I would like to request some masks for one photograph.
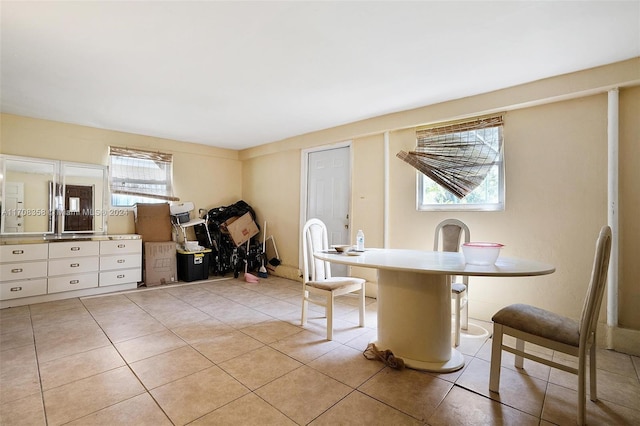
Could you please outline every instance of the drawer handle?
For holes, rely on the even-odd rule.
[[[119,244],[116,246],[119,248],[125,248],[126,246],[126,244],[121,244],[123,243]]]
[[[79,251],[80,249],[80,247],[76,246],[73,247],[72,246],[70,250],[73,251]]]
[[[23,272],[23,269],[21,268],[15,268],[10,270],[12,271],[10,272],[15,273],[19,273]]]
[[[118,277],[116,278],[121,279],[125,277],[125,276],[124,274],[120,274],[116,276]]]
[[[78,284],[80,281],[76,279],[72,280],[70,280],[69,284]]]
[[[74,263],[70,264],[70,267],[75,268],[75,267],[79,267],[81,265],[78,263]]]
[[[21,291],[22,289],[22,287],[12,287],[10,290],[10,291],[15,292]]]
[[[117,262],[118,263],[120,264],[125,263],[125,259],[118,259]]]
[[[24,250],[13,250],[12,253],[17,255],[22,254],[24,254]]]

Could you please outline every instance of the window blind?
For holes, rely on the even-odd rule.
[[[172,180],[172,154],[111,146],[109,150],[110,160],[110,187],[112,194],[117,194],[152,198],[170,201],[176,201],[180,200],[173,195]]]
[[[483,182],[491,168],[502,160],[502,132],[503,120],[502,115],[497,115],[450,123],[434,126],[416,128],[416,146],[415,151],[400,151],[396,156],[409,164],[441,186],[459,198],[463,198],[470,193]]]

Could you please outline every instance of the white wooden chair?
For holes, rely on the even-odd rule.
[[[434,245],[434,251],[458,252],[460,248],[462,234],[464,233],[464,242],[470,242],[470,231],[466,224],[459,220],[455,219],[446,219],[437,225],[435,230]],[[467,330],[468,328],[468,277],[464,275],[460,281],[453,281],[451,286],[452,290],[452,298],[455,303],[455,346],[460,346],[460,329]],[[442,244],[440,247],[440,236],[442,233]],[[461,315],[463,315],[463,319],[461,322]]]
[[[327,340],[333,340],[333,314],[335,297],[354,292],[359,292],[359,327],[365,327],[365,279],[350,277],[335,277],[331,275],[330,263],[313,258],[313,253],[322,250],[329,250],[327,229],[324,223],[318,219],[310,219],[304,226],[302,233],[303,265],[303,291],[301,324],[305,325],[307,321],[307,311],[309,302],[325,307],[327,322]],[[312,298],[311,295],[323,296],[324,300],[317,298]]]
[[[596,384],[596,336],[597,322],[605,286],[609,262],[611,243],[611,229],[605,225],[601,230],[597,241],[594,261],[589,285],[583,307],[580,322],[537,307],[521,304],[511,305],[500,310],[493,316],[494,326],[491,360],[489,389],[493,392],[499,393],[501,356],[503,350],[515,354],[515,366],[523,369],[523,357],[540,363],[578,375],[578,399],[577,422],[580,426],[585,424],[586,395],[586,373],[587,353],[589,357],[590,393],[590,401],[597,401]],[[536,356],[525,351],[525,341],[577,357],[578,369]],[[517,338],[515,348],[503,344],[504,334]]]

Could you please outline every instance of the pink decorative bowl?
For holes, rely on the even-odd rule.
[[[467,264],[476,265],[493,265],[499,256],[500,250],[504,245],[499,243],[483,242],[470,242],[462,244],[462,250]]]

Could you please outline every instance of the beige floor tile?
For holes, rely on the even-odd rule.
[[[548,384],[542,416],[544,420],[560,425],[576,424],[577,416],[577,391],[552,384]],[[586,405],[586,422],[590,425],[635,425],[640,424],[640,410],[626,407],[610,402],[602,400],[594,403],[587,396]]]
[[[631,356],[632,360],[636,373],[636,375],[639,381],[640,381],[640,357],[636,356]]]
[[[275,302],[277,299],[254,291],[248,290],[243,291],[245,292],[238,292],[234,294],[226,295],[225,296],[232,300],[245,306],[251,307],[253,308],[257,306]]]
[[[34,345],[34,338],[32,329],[30,328],[21,331],[5,333],[0,334],[0,352],[16,348],[23,346]]]
[[[429,426],[464,425],[474,426],[479,425],[505,425],[534,426],[538,425],[538,418],[492,400],[486,398],[467,390],[456,386],[449,393],[441,404],[437,407],[435,412],[428,420]]]
[[[204,342],[200,342],[192,345],[195,349],[201,353],[213,362],[217,364],[236,357],[256,349],[265,345],[263,343],[239,331],[233,331],[233,332],[220,335],[214,337],[208,341]]]
[[[417,371],[409,369],[399,370],[385,368],[371,379],[359,387],[360,391],[409,415],[421,421],[425,421],[432,415],[436,408],[442,401],[454,384]]]
[[[147,389],[152,389],[213,366],[213,364],[206,358],[189,346],[185,346],[129,364],[132,369]]]
[[[240,384],[217,366],[207,369],[151,390],[150,392],[154,398],[173,422],[178,425],[182,425],[199,418],[224,405],[248,393],[248,389]]]
[[[228,324],[237,329],[239,329],[263,322],[272,320],[272,317],[263,313],[237,303],[233,303],[233,304],[220,309],[217,309],[213,312],[205,311],[210,315]]]
[[[30,308],[29,304],[24,306],[13,307],[2,309],[0,309],[0,325],[3,322],[12,318],[21,317],[30,317]]]
[[[37,353],[39,362],[44,363],[60,358],[88,351],[110,345],[110,341],[101,330],[94,330],[78,336],[74,335],[61,337],[60,339],[48,339],[44,342],[41,342],[36,338]]]
[[[299,316],[301,308],[299,305],[295,305],[278,299],[273,299],[271,302],[253,307],[256,310],[271,316],[277,318],[284,314],[289,314],[294,313]]]
[[[490,363],[474,357],[455,384],[473,391],[481,395],[486,396],[524,412],[539,417],[542,410],[542,406],[546,387],[546,382],[525,374],[516,372],[506,368],[501,368],[500,379],[500,393],[494,393],[489,391],[489,381]]]
[[[301,366],[301,363],[269,347],[265,346],[218,364],[221,368],[251,390],[254,390],[268,383]]]
[[[230,426],[243,425],[278,426],[296,425],[297,424],[273,407],[252,393],[244,396],[194,421],[190,426],[219,425],[226,425]]]
[[[9,403],[20,399],[35,393],[40,393],[40,379],[37,366],[34,360],[30,360],[31,356],[26,356],[23,364],[19,363],[20,358],[16,359],[11,362],[5,362],[4,355],[12,350],[2,352],[3,363],[6,367],[0,375],[0,404]]]
[[[179,336],[185,341],[190,344],[202,343],[207,341],[216,336],[234,331],[234,328],[214,318],[208,317],[207,319],[178,327],[172,329],[173,332]]]
[[[7,426],[15,425],[26,426],[46,426],[45,414],[41,394],[42,393],[38,392],[10,402],[0,404],[0,424]]]
[[[323,336],[305,330],[273,343],[270,346],[287,355],[303,363],[307,363],[323,355],[340,346],[338,342],[329,341]]]
[[[349,322],[339,318],[334,317],[333,326],[333,340],[334,340],[340,343],[346,343],[368,332],[370,330],[365,327],[361,327],[355,322]],[[313,332],[326,338],[326,330],[327,324],[323,314],[315,314],[310,313],[307,323],[302,327],[307,330]]]
[[[0,375],[2,376],[13,373],[16,369],[23,368],[31,368],[29,369],[37,368],[35,347],[32,345],[25,345],[14,348],[1,351],[0,362]]]
[[[44,327],[47,328],[53,328],[59,326],[63,323],[70,323],[68,322],[81,323],[87,321],[94,322],[93,318],[84,306],[80,304],[67,309],[54,311],[53,312],[47,311],[39,313],[33,313],[31,314],[33,328],[36,329]]]
[[[107,320],[98,320],[98,322],[111,341],[116,342],[121,342],[167,330],[164,325],[146,313],[142,314],[136,313],[134,318],[129,318],[125,315],[121,315]]]
[[[37,314],[48,312],[53,312],[83,306],[78,298],[71,298],[48,302],[29,305],[30,309],[32,315]]]
[[[331,378],[308,367],[303,366],[270,383],[254,392],[274,407],[299,424],[306,424],[328,409],[351,392],[351,388]],[[296,389],[292,392],[287,392],[286,389]]]
[[[120,425],[143,426],[172,426],[171,422],[147,392],[113,405],[66,424],[70,426],[105,426]]]
[[[281,340],[287,337],[298,333],[302,331],[301,328],[279,320],[272,319],[270,320],[249,326],[242,329],[242,332],[266,344]]]
[[[161,332],[147,335],[115,344],[115,346],[127,363],[131,363],[181,347],[187,345],[184,341],[170,331],[166,330]]]
[[[31,319],[29,313],[23,314],[24,311],[18,311],[21,313],[9,315],[4,315],[0,320],[0,334],[17,333],[23,333],[32,332],[32,326]],[[0,310],[0,311],[1,313],[7,309]]]
[[[610,350],[602,349],[596,349],[596,362],[597,368],[603,370],[625,376],[635,376],[636,372],[631,356]]]
[[[362,352],[368,347],[369,343],[375,342],[377,339],[377,329],[371,328],[367,325],[366,331],[362,334],[346,342],[345,341],[345,345]]]
[[[112,345],[110,345],[46,362],[40,364],[40,373],[43,390],[51,389],[74,381],[82,379],[113,369],[126,365],[124,361]]]
[[[192,307],[182,309],[178,308],[169,312],[164,312],[156,314],[152,314],[153,317],[168,328],[174,328],[188,325],[192,323],[206,320],[211,317],[204,312]]]
[[[115,369],[58,387],[44,392],[44,401],[49,425],[58,425],[72,421],[140,394],[144,392],[144,388],[127,366]]]
[[[140,309],[134,303],[123,294],[116,295],[111,295],[95,297],[90,297],[82,298],[81,301],[83,304],[93,315],[98,316],[114,312],[133,309]]]
[[[309,363],[308,366],[313,368],[351,387],[356,388],[376,374],[386,366],[378,360],[369,360],[365,358],[361,352],[346,346],[340,346],[335,349]]]
[[[423,423],[391,407],[357,391],[354,391],[346,397],[310,423],[310,425],[314,426],[353,425],[422,425]]]

